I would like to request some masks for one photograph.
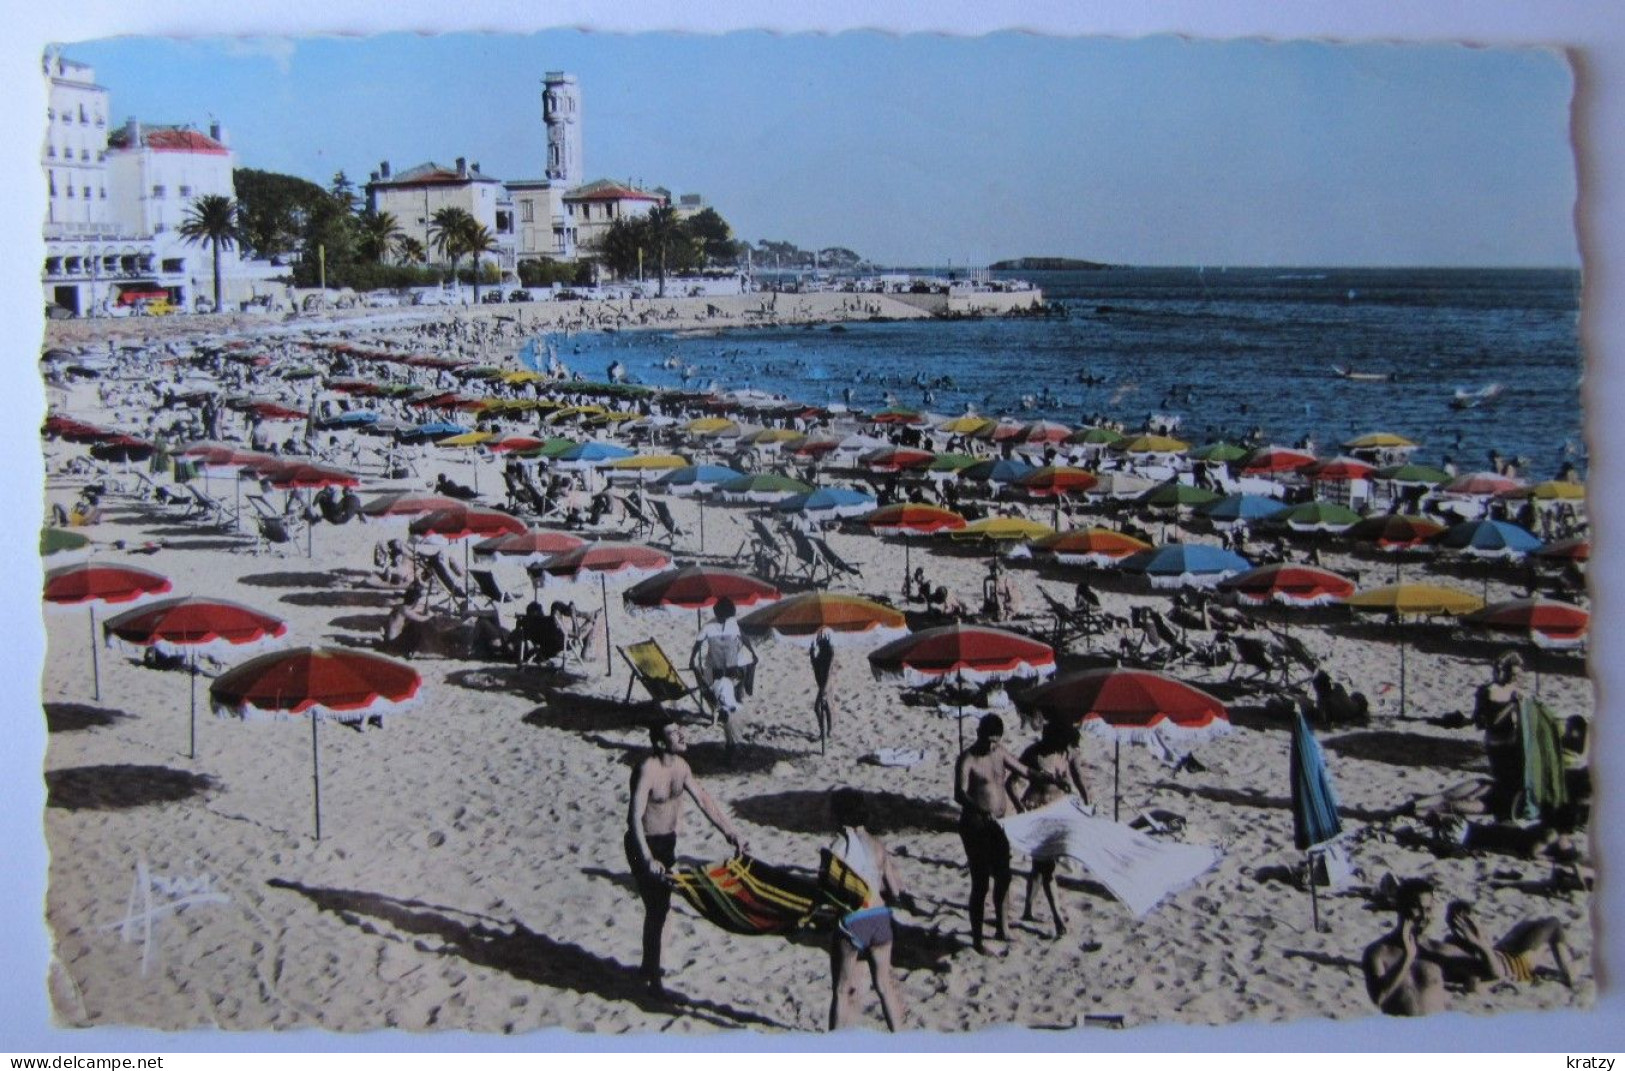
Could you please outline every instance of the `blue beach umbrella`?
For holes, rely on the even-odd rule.
[[[435,440],[469,432],[469,428],[450,422],[441,421],[407,427],[398,432],[398,437],[402,442],[411,441],[418,442]]]
[[[634,456],[636,451],[620,445],[593,440],[578,443],[559,454],[556,459],[561,467],[574,463],[578,468]]]
[[[1308,852],[1340,835],[1342,831],[1336,794],[1325,767],[1323,754],[1301,711],[1295,711],[1290,750],[1289,772],[1295,845],[1299,850]],[[1317,933],[1320,928],[1314,868],[1311,861],[1309,878],[1314,924]]]
[[[962,481],[983,482],[1010,484],[1037,470],[1035,466],[1014,459],[995,459],[980,462],[960,470],[959,476]]]
[[[1146,575],[1153,586],[1158,588],[1195,587],[1215,587],[1221,580],[1251,569],[1251,562],[1228,550],[1208,544],[1175,542],[1134,554],[1123,560],[1120,568],[1126,572]]]
[[[1455,525],[1443,533],[1438,540],[1438,545],[1446,549],[1459,551],[1465,554],[1488,558],[1513,558],[1538,550],[1542,545],[1542,541],[1520,526],[1505,521],[1487,520],[1474,520]]]
[[[813,491],[788,498],[776,504],[776,510],[790,513],[803,512],[813,516],[857,516],[869,513],[877,507],[874,495],[852,489],[838,488],[819,488]]]
[[[1231,494],[1211,503],[1197,507],[1195,512],[1216,523],[1263,520],[1277,516],[1288,509],[1287,505],[1278,500],[1269,497],[1247,494]]]
[[[380,414],[372,410],[350,410],[322,422],[323,428],[350,428],[371,425],[377,423],[380,418]]]
[[[690,465],[671,470],[655,480],[654,485],[658,488],[676,493],[705,492],[723,483],[742,478],[744,474],[734,469],[716,465]]]

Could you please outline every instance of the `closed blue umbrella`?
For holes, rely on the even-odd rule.
[[[1300,850],[1308,852],[1340,835],[1342,831],[1335,791],[1325,768],[1323,754],[1301,711],[1295,711],[1290,750],[1289,772],[1295,846]],[[1312,856],[1307,875],[1311,895],[1313,924],[1316,931],[1320,931],[1316,879]]]
[[[1124,559],[1120,567],[1125,572],[1147,575],[1153,587],[1166,588],[1186,586],[1199,587],[1213,587],[1226,577],[1244,572],[1251,568],[1251,563],[1241,556],[1217,546],[1197,543],[1188,544],[1175,542],[1137,553]]]
[[[1517,557],[1539,549],[1542,545],[1541,540],[1523,528],[1509,522],[1493,520],[1474,520],[1455,525],[1441,535],[1438,542],[1441,547],[1480,557]]]

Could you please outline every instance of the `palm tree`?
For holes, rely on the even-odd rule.
[[[658,296],[664,298],[665,288],[668,252],[681,236],[681,223],[674,209],[668,205],[660,205],[646,214],[644,223],[646,239],[656,257],[659,287]]]
[[[217,312],[221,310],[221,251],[233,249],[238,238],[236,202],[222,195],[206,195],[195,199],[177,230],[187,244],[207,243],[212,246],[214,307]]]
[[[383,263],[390,247],[402,237],[403,232],[393,214],[366,209],[357,218],[360,251],[375,263]]]
[[[464,251],[472,256],[473,266],[474,304],[480,304],[480,259],[483,254],[493,253],[498,250],[498,244],[494,235],[482,224],[470,220],[471,226],[464,236]]]
[[[449,259],[454,283],[457,279],[457,267],[461,258],[467,251],[467,240],[470,233],[477,224],[468,211],[457,207],[447,207],[438,210],[432,215],[428,231],[429,238],[440,255]]]
[[[395,239],[396,256],[399,263],[405,265],[426,263],[427,258],[427,252],[422,242],[414,236],[403,234]]]

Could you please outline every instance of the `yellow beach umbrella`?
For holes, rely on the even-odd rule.
[[[1378,432],[1363,435],[1345,442],[1341,445],[1347,449],[1399,448],[1415,448],[1418,444],[1402,436],[1392,433]]]
[[[530,370],[521,370],[503,374],[502,379],[506,382],[512,384],[520,384],[543,381],[546,377],[538,372]]]
[[[1128,453],[1183,453],[1189,449],[1190,444],[1170,437],[1157,435],[1141,435],[1114,445],[1113,449]]]
[[[718,416],[696,418],[684,425],[684,430],[692,434],[707,436],[716,436],[731,432],[737,433],[739,429],[737,423],[730,419]]]
[[[1503,497],[1512,498],[1527,498],[1539,500],[1582,500],[1587,496],[1584,484],[1568,481],[1550,480],[1538,483],[1528,487],[1506,492]]]
[[[470,431],[438,440],[436,445],[441,447],[456,448],[471,448],[494,440],[499,437],[492,433],[480,431]]]
[[[1459,616],[1474,612],[1485,607],[1483,600],[1469,593],[1441,585],[1402,583],[1384,586],[1357,593],[1346,600],[1346,604],[1356,609],[1377,612],[1384,612],[1398,616],[1442,615]],[[1400,714],[1405,714],[1407,707],[1406,680],[1407,645],[1403,632],[1400,636]]]
[[[803,433],[787,428],[761,428],[741,436],[740,441],[754,445],[765,445],[778,444],[798,440],[805,437]]]
[[[681,456],[669,454],[650,454],[621,458],[611,462],[606,467],[611,469],[640,471],[647,470],[676,469],[688,466],[689,461]]]
[[[957,542],[989,541],[994,542],[1035,540],[1054,534],[1054,529],[1047,525],[1020,517],[1001,517],[987,518],[968,524],[963,528],[949,531],[950,538]]]
[[[953,434],[966,435],[972,435],[984,429],[994,427],[997,422],[991,419],[974,415],[965,415],[944,421],[937,426],[939,430]]]

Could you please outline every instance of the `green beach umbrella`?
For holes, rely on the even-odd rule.
[[[1189,455],[1193,460],[1226,463],[1242,459],[1250,453],[1248,449],[1226,442],[1221,441],[1204,445],[1191,451]]]
[[[1213,491],[1172,480],[1161,484],[1142,495],[1138,501],[1142,505],[1163,508],[1193,507],[1219,501],[1223,496]]]
[[[1443,470],[1422,464],[1409,463],[1379,469],[1373,474],[1375,478],[1394,482],[1436,485],[1448,482],[1452,477]]]
[[[41,530],[40,545],[40,555],[44,557],[82,549],[89,545],[90,539],[82,534],[55,527],[46,527]]]
[[[1298,505],[1272,519],[1271,523],[1283,524],[1298,531],[1318,531],[1341,532],[1359,522],[1363,518],[1355,511],[1339,504],[1316,500]]]

